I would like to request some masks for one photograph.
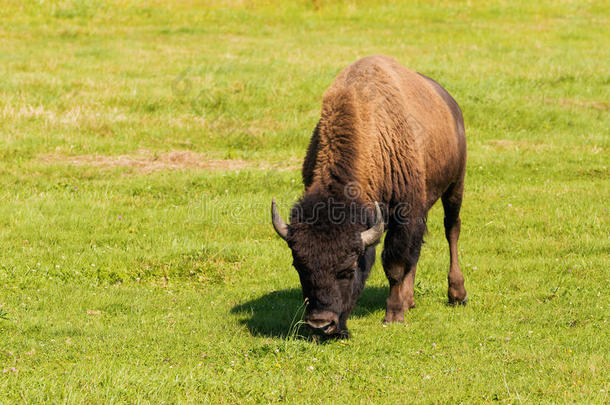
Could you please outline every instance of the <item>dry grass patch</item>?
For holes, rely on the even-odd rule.
[[[555,145],[544,143],[533,143],[526,141],[520,141],[505,139],[496,139],[489,141],[488,145],[483,145],[484,148],[491,148],[503,150],[523,150],[540,151],[553,149]]]
[[[192,169],[211,170],[237,170],[247,168],[256,168],[257,164],[240,159],[210,159],[203,154],[190,151],[174,151],[163,153],[157,153],[141,150],[134,154],[116,155],[112,156],[104,155],[97,155],[93,154],[70,156],[58,154],[48,154],[40,157],[40,161],[49,164],[67,164],[77,166],[91,166],[104,168],[121,167],[133,168],[139,172],[148,173],[163,170],[188,170]]]
[[[28,104],[20,106],[6,105],[0,109],[0,117],[5,120],[38,119],[53,125],[72,126],[78,126],[86,123],[97,122],[111,123],[127,121],[127,116],[119,111],[116,107],[109,111],[101,111],[82,106],[76,106],[64,112],[58,112],[47,108],[41,105],[34,105]]]
[[[564,145],[551,143],[533,142],[522,140],[498,139],[493,139],[482,145],[483,148],[489,150],[491,149],[499,151],[518,151],[541,152],[560,151],[568,148],[573,151],[581,151],[582,153],[595,155],[604,152],[608,152],[606,147],[595,144],[573,145]]]
[[[555,104],[567,108],[576,106],[577,107],[595,109],[601,111],[606,111],[610,109],[610,103],[601,101],[585,101],[579,100],[572,98],[565,98],[555,99],[545,98],[543,101],[548,104]]]

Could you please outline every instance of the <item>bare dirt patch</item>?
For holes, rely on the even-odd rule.
[[[287,165],[283,168],[259,162],[253,162],[240,159],[211,159],[203,154],[190,151],[174,151],[159,153],[144,150],[140,150],[133,154],[119,155],[80,155],[72,156],[57,154],[49,154],[40,156],[40,161],[49,164],[66,164],[78,166],[90,166],[103,168],[122,167],[132,168],[139,172],[148,173],[164,170],[190,170],[194,169],[205,170],[236,170],[250,168],[262,168],[280,170],[293,170],[295,165]]]

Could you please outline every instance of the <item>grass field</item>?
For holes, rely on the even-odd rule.
[[[610,5],[604,1],[391,2],[339,1],[158,1],[154,2],[87,0],[57,1],[3,0],[0,4],[0,403],[333,403],[608,403],[610,386],[610,220],[610,82]],[[470,302],[465,308],[446,306],[446,277],[449,262],[439,206],[432,209],[416,282],[416,306],[403,323],[382,327],[387,284],[379,261],[349,323],[353,339],[326,343],[313,342],[297,324],[302,297],[288,248],[274,233],[267,213],[271,196],[278,196],[283,216],[302,191],[299,166],[320,110],[321,95],[342,68],[359,57],[379,53],[391,55],[404,64],[441,82],[464,110],[469,152],[460,251]]]

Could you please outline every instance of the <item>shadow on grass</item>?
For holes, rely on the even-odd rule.
[[[300,320],[304,310],[301,290],[297,288],[271,292],[231,308],[231,313],[247,317],[238,321],[245,325],[254,336],[261,336],[281,338],[287,338],[293,335],[308,335],[307,328],[301,327],[296,334],[294,330],[299,326],[292,326]],[[367,287],[364,291],[352,313],[350,319],[365,316],[371,312],[381,309],[385,309],[385,302],[388,292],[388,287]]]

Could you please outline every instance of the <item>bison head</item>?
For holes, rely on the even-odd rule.
[[[272,222],[276,231],[288,244],[292,252],[293,264],[299,275],[304,297],[307,301],[305,320],[312,329],[326,335],[347,335],[346,321],[362,291],[375,258],[375,246],[383,233],[384,225],[379,205],[375,204],[374,208],[352,202],[343,202],[306,196],[292,208],[290,226],[281,218],[277,210],[274,198],[272,202]]]

